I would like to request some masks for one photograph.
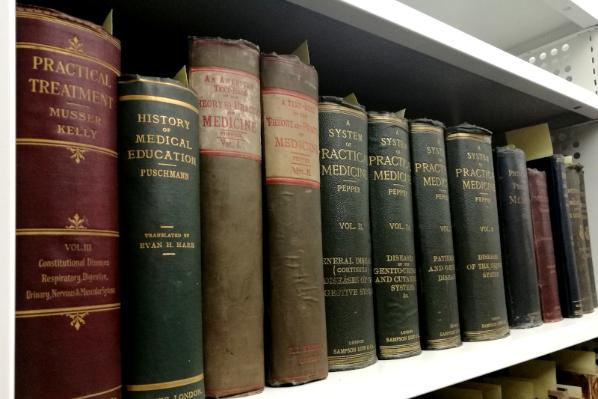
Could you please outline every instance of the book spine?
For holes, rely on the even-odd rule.
[[[546,322],[553,322],[562,320],[559,298],[558,284],[550,217],[549,202],[546,181],[546,173],[540,170],[527,168],[528,176],[532,222],[534,239],[534,249],[537,268],[538,282],[543,321]]]
[[[295,385],[325,378],[328,372],[326,337],[325,301],[323,286],[321,215],[320,199],[319,148],[317,74],[314,68],[304,64],[296,56],[262,55],[261,66],[266,195],[266,214],[268,230],[269,320],[270,331],[268,381],[269,385]]]
[[[461,345],[458,300],[449,197],[445,147],[442,128],[423,123],[412,123],[410,131],[411,137],[411,146],[415,217],[417,248],[417,264],[420,293],[420,324],[422,328],[422,342],[425,349],[445,349]]]
[[[376,361],[372,288],[371,252],[368,195],[367,146],[367,117],[364,111],[337,101],[320,101],[319,114],[322,210],[323,259],[329,370],[333,371],[364,367]]]
[[[118,236],[116,115],[117,79],[120,67],[120,43],[97,26],[52,10],[34,7],[16,7],[16,86],[17,90],[16,165],[17,182],[16,239],[15,398],[69,398],[78,397],[121,398],[120,351],[120,295],[118,279]]]
[[[403,358],[421,353],[418,320],[417,286],[413,226],[413,215],[408,125],[406,120],[396,118],[389,114],[370,113],[368,120],[368,143],[369,195],[371,226],[375,323],[378,357],[382,359]]]
[[[457,129],[446,135],[446,144],[450,197],[454,236],[459,238],[455,243],[456,266],[457,272],[462,335],[465,341],[477,341],[495,339],[506,336],[509,332],[506,309],[496,197],[490,136],[471,132],[462,132]]]
[[[561,300],[561,309],[565,317],[573,318],[582,316],[581,294],[578,273],[574,254],[570,215],[568,204],[566,173],[563,155],[555,155],[550,158],[551,179],[549,182],[551,221],[557,221],[553,225],[553,239],[555,239],[555,256],[557,263],[557,274],[559,278],[559,296]]]
[[[506,300],[510,326],[514,328],[527,328],[540,325],[542,321],[538,287],[537,272],[534,251],[533,230],[531,218],[530,201],[525,155],[521,149],[502,148],[496,148],[496,177],[501,239],[503,265],[506,293]]]
[[[580,167],[576,165],[570,165],[566,167],[567,194],[569,217],[571,221],[571,230],[575,263],[577,267],[577,271],[580,290],[582,311],[584,313],[592,313],[594,308],[590,278],[590,274],[587,262],[585,232],[583,223],[582,208],[580,194]]]
[[[197,94],[200,123],[200,171],[201,227],[204,345],[204,367],[207,397],[221,397],[262,391],[264,386],[262,213],[261,158],[261,115],[259,65],[259,48],[247,41],[204,38],[191,38],[189,65],[190,85]]]
[[[134,399],[141,398],[178,397],[203,398],[204,394],[202,347],[199,188],[199,123],[196,97],[192,91],[168,79],[124,75],[119,81],[118,123],[119,131],[119,165],[121,228],[120,254],[122,263],[128,266],[121,271],[123,291],[123,381],[125,397]]]
[[[581,170],[579,175],[580,179],[580,195],[582,216],[582,220],[584,228],[584,236],[586,244],[586,249],[585,256],[590,275],[591,291],[592,299],[594,308],[598,307],[598,300],[596,286],[594,267],[592,257],[590,233],[589,227],[587,207],[585,185],[584,170]]]
[[[566,172],[562,155],[554,155],[547,159],[547,164],[543,164],[542,160],[532,162],[530,166],[535,166],[546,171],[549,196],[550,212],[555,255],[559,285],[559,295],[563,317],[582,317],[581,297],[577,271],[574,254],[567,198]]]

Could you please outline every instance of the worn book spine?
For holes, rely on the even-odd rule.
[[[425,119],[418,119],[411,122],[410,131],[414,199],[414,213],[416,237],[418,280],[420,293],[419,302],[422,343],[425,349],[445,349],[461,345],[458,302],[449,195],[444,136],[444,125],[436,121]]]
[[[571,222],[571,229],[575,261],[577,268],[578,278],[580,289],[582,313],[592,313],[594,309],[594,305],[592,295],[592,289],[590,279],[590,274],[587,262],[585,232],[583,221],[580,188],[580,172],[582,169],[581,165],[573,164],[566,167],[567,194],[569,215]]]
[[[124,396],[131,399],[170,397],[203,398],[204,394],[202,347],[199,182],[199,124],[196,95],[175,80],[130,75],[121,77],[118,84],[119,174],[120,222],[121,226],[120,255],[122,264],[127,265],[121,272],[123,295],[122,305],[123,375]]]
[[[382,359],[403,358],[421,353],[418,320],[417,283],[415,263],[415,252],[413,226],[413,215],[408,124],[406,119],[398,117],[391,113],[383,113],[369,112],[368,117],[368,155],[369,189],[371,228],[375,321],[378,357]]]
[[[321,168],[323,260],[329,370],[333,371],[360,368],[376,362],[376,351],[372,289],[371,250],[368,195],[367,145],[367,118],[364,108],[335,97],[322,97],[319,106],[320,153]]]
[[[261,113],[258,47],[246,41],[215,38],[190,38],[189,71],[191,88],[197,93],[200,124],[200,172],[201,228],[204,346],[204,365],[207,397],[220,397],[259,392],[264,387],[263,294],[261,132]]]
[[[566,175],[563,155],[554,155],[528,162],[528,166],[546,172],[550,215],[558,281],[560,305],[563,317],[582,317],[581,298],[571,230],[571,223],[569,214]]]
[[[15,398],[60,398],[91,397],[104,399],[121,397],[120,332],[120,295],[118,277],[117,135],[116,128],[117,77],[120,69],[120,43],[98,26],[50,9],[18,6],[16,10],[16,86],[17,90],[16,153],[16,273]]]
[[[275,386],[300,384],[326,377],[328,372],[326,337],[325,303],[323,285],[319,157],[318,100],[318,83],[317,72],[312,66],[304,64],[298,57],[265,53],[261,59],[261,67],[266,197],[266,213],[268,232],[268,250],[269,300],[268,307],[270,333],[268,356],[268,383]]]
[[[543,322],[553,322],[562,320],[562,316],[559,299],[559,291],[551,226],[549,203],[546,179],[546,173],[537,169],[527,168],[530,198],[530,203],[534,241],[534,249],[537,269],[538,283]]]
[[[515,328],[527,328],[540,325],[542,321],[534,246],[533,230],[531,216],[529,189],[525,155],[523,151],[517,148],[500,147],[495,150],[496,158],[496,178],[503,265],[505,283],[507,308],[510,327]]]
[[[594,267],[592,258],[591,243],[589,227],[587,207],[585,185],[584,171],[583,168],[580,172],[580,196],[581,202],[582,218],[584,229],[584,237],[586,244],[586,249],[585,256],[590,274],[591,292],[593,304],[594,308],[598,307],[598,300],[596,286]]]
[[[465,341],[478,341],[502,338],[509,334],[505,297],[501,253],[499,223],[497,211],[496,192],[491,145],[491,131],[467,123],[447,129],[446,146],[452,219],[455,239],[455,250],[459,295],[462,336]]]

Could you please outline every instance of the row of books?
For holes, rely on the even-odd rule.
[[[421,396],[420,399],[590,399],[598,397],[598,371],[595,352],[591,348],[596,348],[596,343],[591,341],[571,348],[555,352],[538,359],[527,361],[493,373]]]
[[[84,397],[177,398],[223,397],[262,391],[265,382],[273,386],[300,384],[327,377],[327,372],[364,367],[378,360],[414,356],[424,349],[448,349],[467,341],[493,340],[508,335],[510,328],[525,328],[590,312],[598,305],[593,277],[581,166],[565,166],[561,155],[526,163],[522,150],[498,147],[493,156],[490,130],[465,123],[445,130],[443,123],[428,119],[407,120],[400,113],[366,111],[356,98],[318,97],[318,77],[304,50],[298,55],[260,54],[259,48],[248,41],[190,37],[189,64],[181,80],[120,74],[120,43],[100,27],[61,13],[39,7],[17,7],[17,252],[16,397]]]

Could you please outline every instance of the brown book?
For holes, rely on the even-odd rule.
[[[16,254],[15,398],[121,398],[120,345],[120,297],[118,277],[117,129],[116,123],[117,77],[120,73],[120,43],[99,26],[50,9],[23,6],[16,8],[17,109],[16,150],[17,163]]]
[[[207,397],[221,397],[262,391],[264,385],[262,247],[261,124],[259,65],[259,47],[245,41],[214,38],[190,38],[189,58],[190,85],[197,94],[200,123],[200,176],[204,351],[204,370]]]
[[[571,164],[566,167],[566,173],[568,206],[571,223],[571,228],[572,238],[581,296],[582,313],[591,313],[595,310],[592,296],[591,277],[587,260],[585,232],[583,222],[580,188],[580,173],[583,167],[577,164]]]
[[[534,248],[536,260],[542,317],[545,322],[553,322],[562,320],[558,288],[558,284],[551,224],[548,193],[547,188],[546,176],[545,172],[535,169],[527,168],[528,175],[532,221],[534,240]]]
[[[317,73],[311,65],[304,64],[296,55],[264,54],[261,61],[262,97],[264,136],[266,199],[266,215],[268,230],[268,263],[267,274],[269,278],[269,364],[267,380],[270,385],[296,385],[327,377],[328,372],[322,248],[320,193],[318,122],[318,86]]]
[[[582,220],[584,231],[584,235],[586,246],[585,256],[587,263],[590,276],[591,292],[592,299],[594,308],[598,307],[598,300],[595,277],[593,261],[592,259],[591,244],[588,216],[587,207],[585,185],[584,171],[583,168],[580,172],[580,195],[582,216]]]

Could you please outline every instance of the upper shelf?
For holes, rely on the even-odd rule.
[[[395,0],[379,0],[375,1],[349,0],[321,1],[315,0],[289,0],[292,2],[399,44],[415,50],[462,69],[499,83],[593,119],[598,118],[598,97],[593,93],[532,65],[508,53],[399,2]]]
[[[320,74],[320,94],[342,96],[354,91],[366,108],[374,110],[396,110],[407,107],[407,117],[429,117],[441,120],[450,125],[466,121],[484,126],[498,132],[547,121],[558,127],[598,118],[598,97],[589,92],[394,0],[363,1],[359,0],[289,0],[293,3],[277,0],[142,0],[87,2],[74,2],[66,0],[30,0],[36,3],[59,9],[77,16],[101,22],[107,10],[114,8],[115,36],[122,41],[123,72],[165,76],[174,75],[187,60],[187,35],[245,38],[261,46],[262,51],[290,52],[306,38],[309,42],[312,62]]]
[[[259,399],[282,398],[286,399],[321,398],[388,398],[399,399],[410,398],[467,380],[595,338],[598,330],[598,313],[593,313],[578,319],[566,319],[560,322],[546,324],[532,329],[512,330],[509,337],[493,341],[473,343],[465,343],[458,348],[436,351],[424,351],[421,355],[404,359],[378,361],[373,365],[363,369],[330,373],[326,380],[295,387],[277,388],[266,388],[265,393],[255,397]]]

